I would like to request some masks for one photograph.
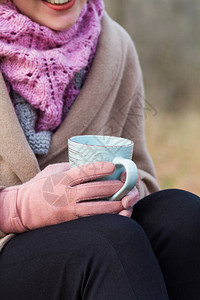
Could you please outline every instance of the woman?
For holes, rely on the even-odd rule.
[[[0,146],[1,191],[0,196],[0,228],[2,232],[0,262],[0,299],[155,299],[179,299],[194,299],[199,293],[198,281],[199,268],[196,256],[200,247],[197,232],[199,225],[198,217],[199,197],[183,191],[173,190],[159,192],[153,165],[145,145],[144,128],[144,101],[142,75],[135,47],[127,33],[105,13],[102,0],[85,1],[87,0],[56,1],[28,0],[8,0],[0,5],[0,69],[2,73],[0,84],[1,141]],[[111,173],[115,170],[112,163],[97,164],[95,169],[89,165],[85,166],[87,176],[76,169],[70,170],[67,160],[67,139],[71,136],[82,134],[99,134],[120,136],[133,139],[135,143],[134,156],[140,178],[135,188],[119,202],[96,201],[116,192],[122,185],[122,181],[95,181],[95,185],[87,181]],[[44,200],[43,192],[57,197],[64,187],[60,179],[64,176],[71,179],[64,183],[67,203],[50,205]],[[84,187],[84,198],[80,197],[79,191]],[[192,271],[195,262],[197,272]]]

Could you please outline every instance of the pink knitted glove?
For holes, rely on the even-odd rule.
[[[119,215],[125,216],[130,218],[132,214],[134,205],[139,201],[139,192],[136,186],[121,200],[123,207],[123,208],[119,213]],[[70,169],[70,165],[66,163],[60,163],[58,164],[50,165],[45,169],[46,171],[46,175],[52,175],[53,173],[65,171],[68,169]],[[124,183],[126,179],[126,172],[123,172],[121,176],[120,180]],[[137,184],[138,184],[140,179],[138,174]]]
[[[49,166],[28,182],[22,185],[6,188],[0,192],[0,230],[6,233],[18,233],[75,219],[79,217],[108,213],[116,214],[123,210],[122,201],[99,201],[97,200],[109,197],[118,191],[122,187],[123,183],[118,180],[97,181],[89,182],[93,180],[112,174],[115,168],[114,164],[107,162],[95,162],[97,163],[88,164],[81,167],[70,169],[68,164],[55,165]]]

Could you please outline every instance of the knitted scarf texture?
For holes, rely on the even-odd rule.
[[[104,5],[102,0],[95,0],[86,2],[76,23],[69,29],[62,31],[55,31],[34,22],[24,15],[20,13],[12,2],[9,0],[4,4],[0,4],[0,69],[5,79],[9,91],[13,90],[27,101],[37,112],[38,118],[35,127],[36,131],[47,130],[53,131],[61,124],[63,117],[63,110],[68,111],[72,103],[74,98],[78,95],[79,91],[74,83],[77,74],[84,71],[86,74],[91,65],[95,53],[99,35],[101,30],[101,20],[103,13]]]

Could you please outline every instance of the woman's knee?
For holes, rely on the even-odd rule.
[[[123,216],[114,215],[108,214],[98,215],[79,219],[70,224],[66,224],[66,229],[74,225],[78,230],[78,235],[85,237],[84,241],[90,242],[94,244],[94,236],[98,240],[97,244],[102,243],[101,247],[104,247],[103,243],[110,243],[114,247],[124,243],[125,244],[131,239],[141,239],[146,238],[145,234],[143,230],[140,225],[133,220]]]
[[[57,292],[59,293],[65,289],[69,299],[79,299],[81,291],[85,293],[90,292],[93,286],[103,290],[102,285],[110,288],[110,283],[115,282],[120,278],[120,286],[114,286],[116,294],[124,292],[130,295],[125,299],[132,299],[131,296],[134,290],[139,295],[141,291],[141,287],[134,284],[142,279],[145,275],[147,288],[145,294],[148,294],[152,287],[151,282],[152,271],[157,278],[156,285],[161,275],[148,240],[142,228],[134,221],[123,216],[111,215],[98,215],[100,216],[87,217],[57,225],[48,227],[23,234],[16,237],[7,244],[5,249],[2,253],[3,257],[3,264],[1,264],[2,277],[0,271],[0,279],[3,278],[4,270],[12,269],[12,273],[16,274],[20,270],[23,277],[27,272],[27,268],[32,270],[32,274],[31,279],[27,278],[27,294],[31,286],[34,291],[34,286],[32,278],[37,278],[38,274],[42,276],[41,286],[45,285],[47,281],[52,282],[56,282]],[[53,285],[46,290],[45,299],[50,299],[55,291],[55,286]],[[21,277],[16,279],[15,283],[20,285]],[[17,258],[22,257],[23,263]],[[40,299],[37,294],[35,298]],[[149,274],[147,279],[146,271]],[[14,262],[18,260],[18,265]],[[151,270],[153,265],[155,270]],[[64,281],[67,285],[63,286]]]
[[[146,197],[134,207],[133,217],[143,228],[151,241],[165,238],[172,240],[174,245],[178,245],[180,246],[192,241],[195,243],[197,242],[197,236],[200,236],[200,198],[192,193],[186,191],[175,189],[170,189],[157,192]],[[200,244],[199,247],[200,250]]]

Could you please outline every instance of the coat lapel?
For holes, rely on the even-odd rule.
[[[5,85],[2,74],[0,72],[0,154],[3,159],[8,162],[11,168],[22,182],[24,182],[30,179],[36,175],[39,170],[39,166],[36,158],[29,146],[24,134],[19,123]]]

